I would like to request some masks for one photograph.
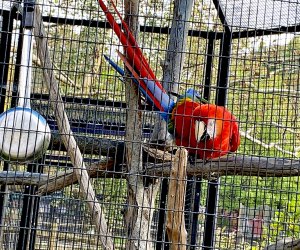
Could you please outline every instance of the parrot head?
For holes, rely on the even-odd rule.
[[[211,139],[213,140],[218,136],[220,136],[222,132],[223,122],[221,118],[222,118],[222,114],[217,118],[214,113],[210,114],[208,113],[212,112],[210,111],[217,112],[213,109],[217,106],[209,104],[208,104],[200,104],[199,108],[197,108],[196,112],[193,114],[195,115],[193,119],[194,120],[195,130],[195,137],[198,143],[206,141]],[[223,110],[223,108],[217,108],[220,114],[220,109]],[[202,114],[198,114],[198,111],[202,112],[200,113]]]

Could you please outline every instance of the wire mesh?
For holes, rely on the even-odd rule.
[[[179,94],[190,88],[197,90],[210,102],[226,106],[237,118],[240,130],[241,142],[239,149],[231,154],[235,162],[218,159],[208,159],[187,170],[184,217],[187,234],[186,247],[190,249],[263,249],[277,242],[278,246],[283,242],[296,242],[300,237],[300,222],[298,205],[299,193],[299,120],[300,19],[300,4],[298,0],[279,1],[197,0],[192,3],[191,17],[183,22],[189,29],[185,48],[180,48],[179,54],[185,55],[178,82]],[[122,46],[108,23],[97,1],[44,1],[36,1],[36,6],[41,10],[50,59],[53,65],[52,73],[58,83],[64,106],[74,136],[88,168],[97,167],[90,180],[107,222],[114,249],[126,249],[130,240],[137,242],[139,248],[143,248],[144,244],[154,249],[169,249],[172,243],[167,234],[167,203],[171,198],[167,196],[170,171],[170,163],[166,157],[178,148],[172,144],[167,147],[171,150],[162,157],[159,152],[166,147],[163,142],[151,141],[153,129],[158,122],[157,111],[143,100],[134,112],[135,116],[130,118],[124,81],[131,76],[120,77],[105,60],[103,55],[107,55],[123,67],[116,50],[122,51]],[[60,101],[52,99],[44,76],[45,64],[41,61],[35,41],[33,49],[31,104],[32,108],[46,118],[51,130],[52,138],[49,148],[40,160],[24,164],[17,161],[2,161],[0,176],[0,245],[4,249],[101,249],[103,232],[98,231],[88,205],[88,197],[73,176],[74,184],[68,178],[74,168],[61,136],[70,132],[60,132],[57,110],[52,108]],[[20,68],[22,19],[22,1],[0,1],[0,77],[1,81],[0,108],[1,113],[16,105],[18,97],[18,76]],[[138,2],[139,44],[158,79],[163,79],[164,71],[168,64],[165,60],[168,50],[170,31],[174,21],[173,10],[178,1],[142,1]],[[139,172],[126,171],[126,163],[130,157],[125,153],[124,145],[137,145],[143,153],[139,160],[143,165],[143,170]],[[137,225],[130,224],[128,216],[135,209],[140,209],[136,216],[141,218],[153,215],[148,225],[140,225],[140,238],[136,239],[131,229]],[[136,127],[141,120],[142,127],[133,140],[128,141],[126,136],[128,119],[135,119]],[[129,201],[133,186],[142,197],[143,205],[132,205]],[[127,2],[115,1],[117,8],[123,16]],[[149,193],[154,192],[156,184],[158,193],[149,200]],[[155,148],[154,156],[147,153],[149,148]],[[130,183],[131,177],[137,177],[138,183]],[[59,177],[66,186],[58,186]],[[52,191],[46,191],[51,183],[54,187]],[[195,163],[193,159],[189,159],[191,166]],[[178,249],[185,249],[182,244]]]

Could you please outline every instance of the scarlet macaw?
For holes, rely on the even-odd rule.
[[[197,158],[204,159],[210,159],[219,157],[225,155],[230,152],[235,152],[240,144],[240,138],[238,124],[235,117],[224,107],[206,103],[204,99],[199,98],[198,92],[190,88],[184,95],[179,96],[176,103],[171,99],[155,76],[127,25],[123,20],[121,16],[113,2],[111,3],[122,23],[123,31],[114,18],[102,0],[98,1],[115,33],[118,37],[123,45],[127,57],[118,52],[121,59],[134,78],[134,81],[148,102],[150,102],[159,111],[162,118],[167,121],[169,132],[174,135],[175,139],[177,145],[186,147],[189,153],[197,155]],[[120,75],[124,75],[124,71],[116,64],[105,55],[106,59]]]

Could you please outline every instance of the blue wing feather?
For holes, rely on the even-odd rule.
[[[173,108],[175,104],[168,94],[164,93],[160,88],[156,87],[156,85],[154,81],[146,79],[142,79],[145,83],[146,84],[148,89],[154,96],[157,100],[159,100],[164,110],[164,112],[159,111],[159,113],[162,117],[164,120],[168,120],[169,116],[169,113]],[[116,63],[111,60],[108,56],[104,55],[105,58],[112,67],[123,77],[125,73],[123,69],[119,67]],[[140,85],[138,81],[134,78],[133,80],[137,85],[139,89],[145,97],[147,102],[152,105],[157,109],[155,106],[153,101],[146,92]]]

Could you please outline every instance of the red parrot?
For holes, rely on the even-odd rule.
[[[204,159],[208,159],[217,158],[231,152],[235,152],[240,144],[240,138],[238,124],[234,115],[233,115],[224,107],[211,104],[199,103],[186,99],[178,101],[172,112],[170,124],[174,124],[176,145],[183,146],[188,148],[189,153],[197,155],[197,158]]]
[[[116,21],[102,0],[99,1],[100,6],[104,12],[111,26],[123,45],[127,57],[119,52],[117,52],[127,68],[131,73],[139,89],[145,97],[147,101],[152,104],[159,112],[163,119],[167,120],[169,132],[174,135],[177,146],[185,146],[189,153],[195,155],[201,159],[208,159],[217,158],[230,152],[234,152],[238,149],[240,142],[239,128],[235,116],[230,113],[226,108],[207,103],[204,99],[201,99],[198,93],[192,89],[187,90],[185,94],[178,97],[176,104],[163,88],[161,83],[156,78],[147,61],[127,25],[123,20],[121,16],[113,2],[111,3],[117,15],[121,19],[123,31]],[[120,75],[124,75],[124,71],[119,66],[106,56],[106,59]]]

